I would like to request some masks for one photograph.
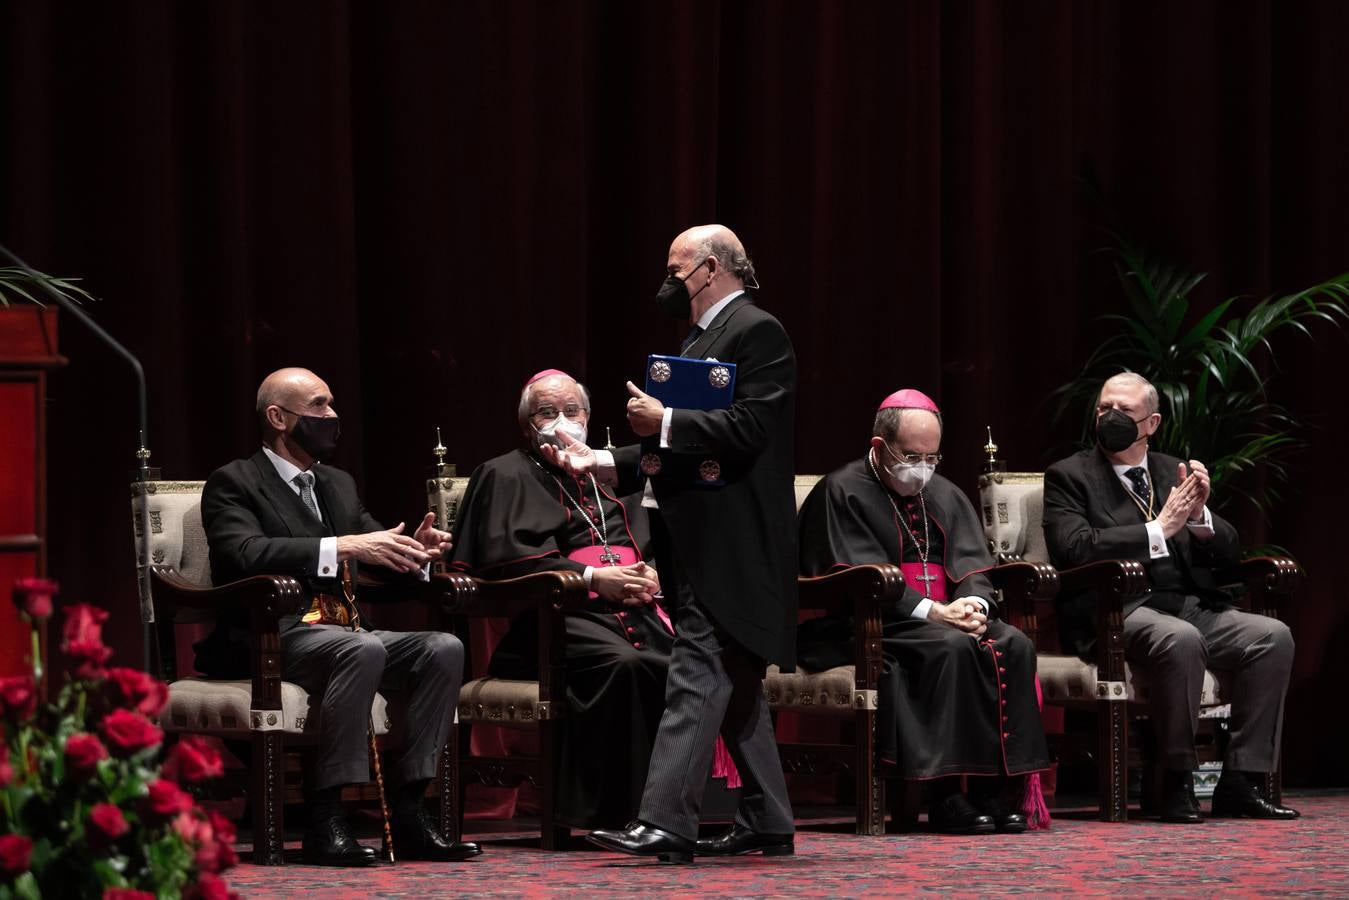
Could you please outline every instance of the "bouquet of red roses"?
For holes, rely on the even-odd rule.
[[[62,651],[73,661],[73,670],[53,703],[39,704],[40,657],[34,649],[34,675],[0,678],[0,709],[3,713],[4,742],[0,746],[0,898],[79,897],[127,898],[184,897],[224,898],[233,896],[218,873],[236,863],[234,824],[219,814],[202,810],[183,787],[221,774],[221,757],[205,739],[186,735],[160,760],[164,734],[154,721],[168,700],[168,686],[135,669],[105,667],[113,652],[101,639],[108,612],[85,603],[64,607]],[[34,629],[53,613],[54,581],[28,578],[15,582],[13,598]]]

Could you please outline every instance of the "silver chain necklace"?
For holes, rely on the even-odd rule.
[[[593,475],[589,476],[594,490],[599,522],[598,526],[582,506],[566,489],[560,479],[543,467],[541,463],[531,455],[530,460],[555,482],[562,493],[576,510],[602,544],[602,551],[599,559],[603,565],[618,565],[621,561],[621,556],[609,546],[607,535],[607,526],[597,482]]]
[[[922,574],[916,578],[922,585],[925,599],[931,599],[931,583],[936,580],[937,576],[929,574],[928,569],[930,542],[930,533],[929,518],[926,512],[924,495],[921,489],[917,494],[920,504],[920,511],[923,518],[924,532],[924,541],[920,544],[878,472],[870,452],[867,458],[869,466],[880,488],[888,500],[902,529],[917,549],[921,565]]]

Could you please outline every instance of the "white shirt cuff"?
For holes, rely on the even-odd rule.
[[[1195,531],[1213,533],[1214,529],[1211,513],[1205,505],[1202,512],[1202,520],[1198,522],[1191,522],[1187,521],[1187,527]]]
[[[334,535],[320,539],[319,555],[316,573],[319,577],[330,578],[338,576],[337,551],[337,539]]]
[[[914,609],[911,613],[911,617],[917,619],[926,620],[934,602],[931,598],[924,598],[917,603]]]
[[[418,575],[421,582],[428,582],[430,578],[431,563],[426,563],[419,571]]]
[[[598,449],[592,451],[595,459],[595,468],[594,475],[598,480],[606,485],[616,484],[618,480],[615,462],[612,451]]]
[[[594,569],[594,566],[586,566],[582,574],[587,587],[591,586]]]
[[[673,408],[666,407],[664,411],[661,425],[659,446],[663,449],[668,449],[670,445],[671,431]]]
[[[1163,558],[1169,556],[1169,550],[1167,546],[1162,526],[1159,520],[1154,519],[1146,524],[1149,549],[1151,559]]]

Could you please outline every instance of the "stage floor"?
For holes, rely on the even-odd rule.
[[[1142,818],[1118,825],[1098,822],[1089,811],[1056,811],[1052,829],[1018,836],[952,837],[917,832],[871,837],[855,836],[835,820],[804,820],[795,857],[702,860],[691,866],[671,866],[592,850],[575,831],[573,846],[562,853],[541,853],[536,834],[494,832],[470,822],[470,837],[486,843],[483,856],[463,864],[406,863],[363,870],[342,870],[293,865],[267,868],[245,863],[227,873],[227,880],[246,897],[515,897],[629,895],[640,892],[718,897],[856,897],[919,893],[964,896],[1007,894],[1154,897],[1198,896],[1219,893],[1242,896],[1349,896],[1349,793],[1289,793],[1285,800],[1304,814],[1291,824],[1219,819],[1192,826],[1166,825]]]

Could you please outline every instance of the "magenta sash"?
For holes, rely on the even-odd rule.
[[[923,567],[921,563],[912,563],[904,562],[899,566],[907,584],[918,593],[928,597],[935,601],[945,602],[948,596],[948,587],[944,568],[940,565],[929,562],[927,567],[928,573],[934,580],[924,583],[921,579],[923,572]]]

